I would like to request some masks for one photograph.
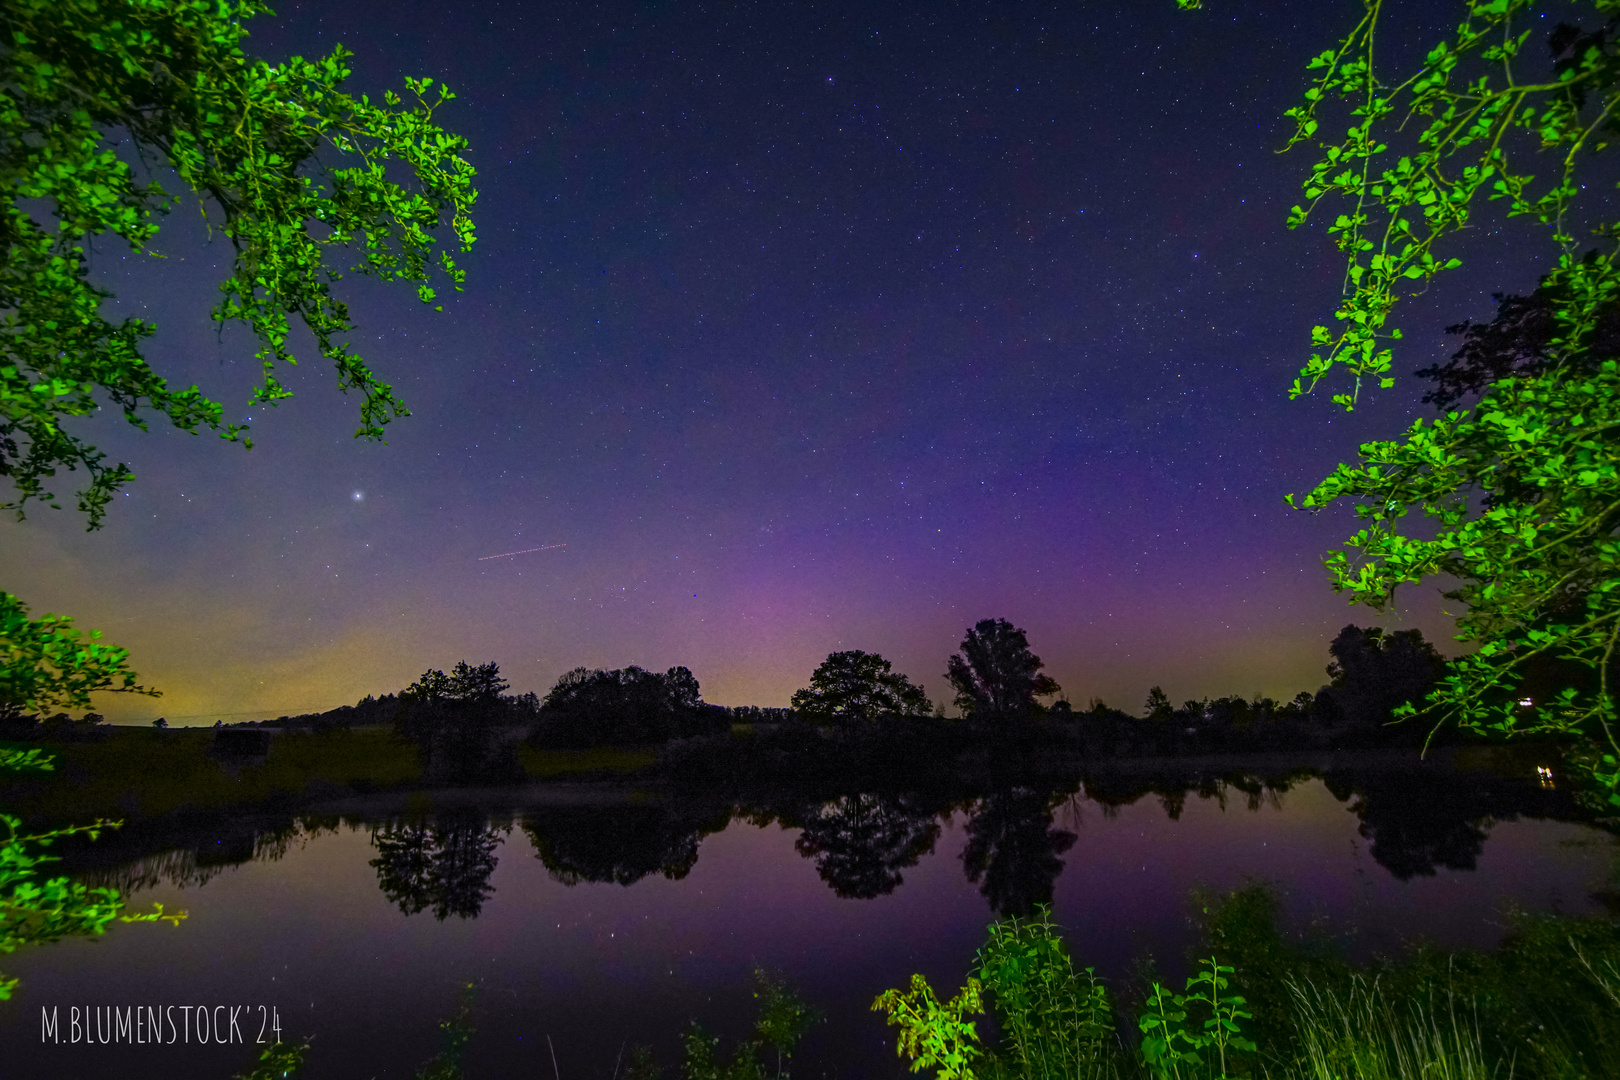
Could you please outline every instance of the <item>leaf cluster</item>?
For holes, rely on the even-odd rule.
[[[935,1067],[941,1080],[1065,1077],[1100,1080],[1120,1075],[1126,1065],[1115,1029],[1111,997],[1090,968],[1077,972],[1044,904],[1029,919],[1009,918],[993,923],[973,975],[955,998],[942,1005],[923,976],[913,974],[909,991],[892,989],[879,996],[872,1009],[889,1013],[888,1024],[901,1028],[896,1052],[911,1059],[911,1072]],[[1137,1025],[1143,1036],[1137,1050],[1141,1066],[1153,1080],[1228,1080],[1234,1056],[1255,1054],[1256,1044],[1244,1036],[1240,1021],[1252,1018],[1243,996],[1228,991],[1233,969],[1210,957],[1187,982],[1186,994],[1175,994],[1153,981]],[[994,1014],[1000,1040],[994,1049],[982,1048],[976,1022],[966,1017],[987,1012]]]
[[[955,997],[944,1003],[939,1002],[924,976],[913,973],[908,991],[891,989],[876,997],[871,1010],[888,1013],[887,1024],[899,1027],[897,1055],[908,1058],[911,1073],[936,1067],[938,1080],[973,1080],[972,1061],[982,1055],[975,1021],[965,1018],[984,1012],[982,985],[972,977]]]
[[[420,301],[433,304],[432,272],[443,273],[459,292],[464,272],[431,235],[446,217],[463,250],[473,243],[474,168],[462,157],[467,141],[440,128],[434,112],[455,95],[428,79],[406,79],[410,104],[390,90],[380,102],[342,92],[351,54],[340,46],[318,60],[295,57],[278,66],[243,54],[244,22],[269,10],[257,0],[14,0],[0,7],[0,177],[13,194],[0,219],[6,258],[0,265],[0,470],[16,491],[1,507],[21,513],[33,499],[59,506],[47,485],[60,469],[87,471],[77,502],[93,530],[112,496],[133,474],[63,426],[108,404],[144,430],[143,410],[153,410],[184,431],[210,430],[250,446],[246,425],[224,422],[223,407],[193,386],[177,390],[148,366],[139,349],[155,328],[137,317],[110,322],[100,311],[110,293],[91,281],[90,244],[96,237],[115,237],[149,255],[160,217],[181,203],[182,195],[137,178],[123,144],[151,174],[166,166],[234,246],[234,264],[212,318],[246,323],[258,340],[262,379],[251,402],[271,404],[291,394],[277,377],[277,362],[293,363],[290,319],[297,317],[338,372],[339,387],[361,396],[359,436],[380,439],[385,425],[407,409],[342,337],[354,327],[348,309],[331,288],[347,272],[415,283]],[[390,177],[393,162],[416,181],[409,190]]]
[[[1433,380],[1435,387],[1424,395],[1423,403],[1432,404],[1443,414],[1466,399],[1477,398],[1493,384],[1509,377],[1533,377],[1559,369],[1571,374],[1589,375],[1603,360],[1620,357],[1620,309],[1611,307],[1601,311],[1587,348],[1579,353],[1560,355],[1551,351],[1548,344],[1560,333],[1556,312],[1559,298],[1543,286],[1528,296],[1493,294],[1498,309],[1490,323],[1465,322],[1445,328],[1447,333],[1463,335],[1463,347],[1446,363],[1418,370],[1415,375]]]
[[[740,1042],[729,1062],[723,1062],[719,1050],[719,1038],[710,1035],[695,1021],[683,1037],[684,1059],[682,1072],[683,1080],[786,1080],[791,1053],[805,1033],[823,1018],[795,995],[785,982],[762,968],[755,969],[754,999],[759,1003],[755,1026],[756,1039]],[[759,1057],[768,1047],[776,1053],[775,1072],[769,1070]]]
[[[1446,595],[1467,605],[1457,619],[1461,637],[1482,642],[1476,653],[1453,660],[1429,704],[1469,727],[1503,733],[1554,732],[1596,739],[1606,760],[1620,757],[1611,681],[1620,629],[1620,547],[1614,533],[1620,514],[1620,362],[1609,360],[1585,378],[1554,374],[1498,382],[1472,411],[1410,426],[1403,440],[1363,444],[1359,464],[1342,464],[1301,503],[1316,508],[1342,498],[1354,499],[1363,527],[1326,560],[1336,589],[1377,608],[1390,603],[1399,585],[1446,574],[1461,583]],[[1586,673],[1585,680],[1566,681],[1553,699],[1522,705],[1511,693],[1531,662],[1549,655]],[[1415,510],[1431,523],[1432,537],[1415,537],[1404,519]],[[1614,789],[1615,761],[1605,760],[1600,780]]]
[[[262,1050],[254,1066],[246,1072],[236,1074],[232,1080],[284,1080],[301,1075],[310,1046],[308,1040],[301,1043],[287,1042],[272,1042]]]
[[[1175,994],[1156,981],[1151,984],[1144,1012],[1137,1021],[1143,1038],[1138,1052],[1155,1080],[1187,1080],[1208,1074],[1228,1080],[1228,1049],[1255,1053],[1257,1044],[1243,1036],[1239,1020],[1252,1018],[1252,1014],[1242,1007],[1247,1003],[1242,995],[1226,993],[1233,969],[1210,957],[1186,983],[1186,994]],[[1189,1021],[1189,1009],[1202,1014],[1202,1024],[1195,1027],[1196,1015]],[[1215,1052],[1213,1060],[1205,1060],[1209,1051]]]
[[[464,984],[452,1014],[438,1024],[443,1036],[442,1049],[420,1067],[415,1076],[415,1080],[465,1080],[464,1063],[466,1047],[475,1031],[472,1021],[472,1010],[475,987],[473,983]]]
[[[1314,352],[1290,390],[1293,397],[1310,392],[1337,364],[1353,376],[1352,388],[1333,399],[1347,409],[1354,407],[1364,380],[1393,385],[1391,342],[1401,337],[1399,328],[1384,329],[1403,285],[1427,282],[1462,261],[1437,254],[1440,242],[1472,224],[1475,196],[1506,200],[1507,216],[1531,215],[1548,226],[1564,254],[1549,284],[1556,293],[1577,258],[1567,219],[1580,188],[1575,171],[1584,154],[1603,149],[1617,129],[1613,109],[1620,100],[1620,60],[1613,18],[1596,32],[1561,26],[1549,39],[1554,62],[1547,78],[1524,79],[1521,52],[1532,31],[1514,25],[1535,0],[1470,0],[1454,36],[1431,47],[1418,70],[1396,84],[1378,75],[1374,54],[1383,0],[1364,0],[1364,16],[1350,34],[1306,65],[1315,74],[1301,104],[1286,111],[1297,126],[1285,149],[1307,143],[1320,153],[1303,185],[1306,201],[1289,212],[1290,229],[1306,223],[1329,196],[1341,201],[1327,231],[1347,259],[1343,299],[1335,313],[1340,330],[1318,325],[1311,333]],[[1555,345],[1573,343],[1593,329],[1592,311],[1571,295]],[[1552,152],[1558,161],[1554,178],[1540,184],[1518,165],[1520,151]],[[1402,152],[1385,142],[1411,127],[1416,137]],[[1331,105],[1347,117],[1342,127],[1324,122]],[[1613,0],[1592,0],[1600,15],[1620,10]]]
[[[0,955],[11,953],[23,945],[53,942],[68,937],[101,935],[112,921],[129,922],[169,921],[177,925],[186,913],[166,914],[161,904],[155,904],[152,912],[126,915],[119,891],[109,888],[91,888],[65,877],[40,879],[42,866],[58,860],[44,851],[62,837],[81,834],[95,840],[103,829],[117,828],[122,823],[103,819],[87,825],[72,826],[35,833],[24,833],[18,818],[0,812],[0,825],[7,831],[0,843]],[[0,750],[0,768],[50,770],[52,762],[35,751]],[[18,980],[0,976],[0,1001],[9,999]]]
[[[1099,1080],[1108,1075],[1114,1032],[1112,1006],[1106,990],[1090,967],[1076,972],[1047,905],[1039,905],[1032,919],[1007,918],[991,925],[987,944],[979,950],[977,977],[989,993],[1000,1024],[1004,1072],[1030,1080],[1058,1075],[1083,1080]]]
[[[0,718],[59,709],[89,708],[91,692],[111,691],[159,696],[159,692],[138,685],[136,674],[127,667],[128,649],[102,643],[99,630],[86,633],[73,627],[71,618],[50,614],[30,620],[27,606],[14,595],[0,591]]]
[[[1476,223],[1477,198],[1502,201],[1506,217],[1529,216],[1547,226],[1558,257],[1534,295],[1474,334],[1451,365],[1424,371],[1440,385],[1427,399],[1445,405],[1482,392],[1475,407],[1413,424],[1400,439],[1366,443],[1358,463],[1341,465],[1297,505],[1316,511],[1342,498],[1352,501],[1364,526],[1325,561],[1337,589],[1379,609],[1389,604],[1397,586],[1440,575],[1460,583],[1445,595],[1464,604],[1458,638],[1479,647],[1453,664],[1425,702],[1438,718],[1496,733],[1553,732],[1581,737],[1589,777],[1620,807],[1620,754],[1610,676],[1620,630],[1614,537],[1620,493],[1614,466],[1620,388],[1614,348],[1615,311],[1620,307],[1620,222],[1594,228],[1599,247],[1581,254],[1572,223],[1583,164],[1620,130],[1620,1],[1590,0],[1602,22],[1594,29],[1559,24],[1547,38],[1551,64],[1535,65],[1526,57],[1534,0],[1469,0],[1454,33],[1429,49],[1417,70],[1398,82],[1383,78],[1375,63],[1382,1],[1364,0],[1364,15],[1350,34],[1309,62],[1313,78],[1301,104],[1287,111],[1297,126],[1287,146],[1310,145],[1319,153],[1287,224],[1298,228],[1329,201],[1338,209],[1328,230],[1347,262],[1337,329],[1313,328],[1314,352],[1290,392],[1309,393],[1338,365],[1354,383],[1333,400],[1353,409],[1365,379],[1392,386],[1393,345],[1402,332],[1385,326],[1403,287],[1423,285],[1461,262],[1440,252],[1443,241]],[[1512,691],[1533,667],[1549,685],[1524,699]],[[1522,162],[1536,153],[1553,165],[1539,183]]]

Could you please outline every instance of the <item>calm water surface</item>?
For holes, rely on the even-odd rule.
[[[1325,928],[1358,957],[1396,949],[1409,934],[1456,946],[1495,944],[1509,907],[1580,914],[1601,910],[1598,894],[1613,887],[1614,837],[1579,820],[1565,800],[1521,782],[1458,781],[1410,771],[1237,787],[1208,780],[1157,794],[1098,780],[1065,793],[1022,788],[964,800],[943,812],[921,796],[845,796],[786,814],[629,802],[625,793],[533,797],[499,809],[428,810],[352,812],[267,831],[203,830],[96,873],[133,889],[136,905],[154,900],[190,911],[182,927],[118,926],[103,939],[25,950],[5,966],[24,983],[0,1017],[6,1076],[228,1077],[248,1065],[251,1047],[40,1045],[41,1007],[132,1005],[245,1005],[244,1037],[255,1038],[260,1005],[279,1013],[284,1038],[314,1036],[310,1078],[406,1078],[439,1047],[436,1022],[450,1011],[459,983],[477,984],[469,1077],[553,1077],[548,1035],[562,1080],[609,1079],[625,1044],[651,1043],[673,1077],[677,1035],[694,1016],[729,1042],[748,1030],[750,973],[757,964],[781,971],[827,1018],[801,1045],[795,1076],[907,1076],[871,999],[920,970],[941,990],[959,986],[991,917],[1049,896],[1077,960],[1120,982],[1144,952],[1173,972],[1194,940],[1187,895],[1197,885],[1225,889],[1263,878],[1280,888],[1288,929]]]

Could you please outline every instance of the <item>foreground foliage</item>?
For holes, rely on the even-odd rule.
[[[140,179],[116,149],[124,137],[151,173],[169,167],[232,242],[236,258],[213,319],[245,322],[259,340],[263,378],[252,403],[273,403],[291,394],[276,378],[275,363],[292,361],[289,317],[297,315],[338,373],[340,389],[361,395],[359,436],[375,438],[405,407],[341,337],[353,328],[347,307],[331,290],[344,271],[415,283],[421,301],[431,303],[432,232],[446,214],[463,249],[472,243],[473,168],[461,157],[467,141],[440,128],[433,113],[455,95],[425,79],[406,79],[410,105],[390,90],[380,102],[342,92],[351,53],[339,47],[320,59],[293,58],[280,66],[248,58],[241,50],[248,20],[270,10],[257,0],[13,0],[0,11],[0,170],[12,195],[3,220],[7,252],[0,277],[0,469],[17,489],[10,509],[57,498],[43,486],[61,468],[88,473],[77,504],[96,528],[111,497],[133,474],[61,425],[99,409],[98,391],[139,428],[149,408],[183,430],[213,429],[230,441],[246,441],[246,426],[223,423],[223,407],[193,387],[175,390],[142,359],[138,344],[155,330],[139,318],[110,323],[100,313],[110,293],[89,281],[88,238],[113,235],[146,254],[164,215],[182,196]],[[441,247],[437,265],[459,291],[464,273]],[[409,191],[387,176],[390,161],[402,162],[417,182]],[[40,224],[26,206],[48,205],[54,226]]]
[[[20,819],[0,812],[0,821],[7,833],[0,841],[0,955],[10,954],[25,945],[47,943],[69,937],[102,935],[112,921],[137,922],[169,921],[177,924],[185,913],[166,914],[159,903],[148,913],[124,914],[124,903],[117,889],[92,888],[63,877],[40,879],[43,865],[57,860],[44,852],[57,839],[81,833],[94,840],[103,829],[118,828],[119,822],[102,819],[94,823],[25,834]],[[50,771],[52,760],[37,750],[22,751],[0,748],[0,770]],[[18,980],[0,975],[0,1000],[8,1000]]]
[[[1329,202],[1338,208],[1327,230],[1346,260],[1343,298],[1333,315],[1340,328],[1314,327],[1312,354],[1290,394],[1304,395],[1340,368],[1352,381],[1333,401],[1353,409],[1365,382],[1393,386],[1394,344],[1402,333],[1387,323],[1404,287],[1421,286],[1462,263],[1441,253],[1444,242],[1478,222],[1479,199],[1502,201],[1507,216],[1530,216],[1547,226],[1555,248],[1535,296],[1543,325],[1532,363],[1508,364],[1475,405],[1431,423],[1416,421],[1401,438],[1364,444],[1357,464],[1343,464],[1297,504],[1315,510],[1348,499],[1365,525],[1325,560],[1336,588],[1356,601],[1384,609],[1398,586],[1441,576],[1460,583],[1448,596],[1466,603],[1458,639],[1478,649],[1454,665],[1427,700],[1437,717],[1498,734],[1546,731],[1577,735],[1587,743],[1585,770],[1611,808],[1620,809],[1620,736],[1613,680],[1620,637],[1620,585],[1615,528],[1620,519],[1620,376],[1609,326],[1620,293],[1620,222],[1592,228],[1598,246],[1584,252],[1574,233],[1582,175],[1615,134],[1620,72],[1616,0],[1590,0],[1597,28],[1557,24],[1545,40],[1551,56],[1539,64],[1524,49],[1542,5],[1532,0],[1466,0],[1454,35],[1433,45],[1418,68],[1397,81],[1380,75],[1374,60],[1384,3],[1365,0],[1363,18],[1341,42],[1310,60],[1313,79],[1300,105],[1287,111],[1297,127],[1287,146],[1310,145],[1319,155],[1304,183],[1306,201],[1289,214],[1289,229],[1305,224]],[[1441,385],[1431,400],[1456,401],[1480,386],[1460,368],[1430,369]],[[1549,694],[1522,706],[1514,689],[1534,666],[1555,670]],[[1520,159],[1538,151],[1550,168],[1539,184]]]
[[[923,976],[913,975],[909,991],[887,990],[872,1006],[900,1029],[897,1050],[915,1073],[932,1069],[941,1080],[1138,1077],[1144,1080],[1211,1080],[1264,1076],[1285,1080],[1489,1080],[1510,1075],[1538,1080],[1611,1080],[1620,1075],[1620,927],[1611,921],[1523,916],[1501,950],[1446,953],[1425,946],[1366,971],[1347,964],[1319,945],[1285,941],[1277,926],[1277,896],[1260,886],[1205,901],[1205,950],[1180,994],[1149,978],[1129,1019],[1116,1018],[1116,1003],[1090,970],[1076,970],[1046,908],[1030,919],[1011,918],[995,923],[962,992],[942,1006]],[[978,1017],[991,1018],[995,1039],[985,1038]]]
[[[804,1034],[821,1019],[818,1013],[804,1004],[781,979],[759,967],[754,973],[755,983],[754,997],[759,1007],[754,1027],[756,1038],[739,1043],[728,1062],[719,1053],[720,1040],[710,1035],[694,1020],[683,1040],[684,1059],[682,1073],[684,1080],[787,1080],[791,1054]],[[652,1080],[659,1075],[650,1052],[644,1051],[639,1057],[641,1067],[639,1080]],[[775,1053],[771,1068],[760,1056],[768,1050]]]
[[[351,72],[347,49],[276,65],[244,55],[245,22],[270,10],[258,0],[10,0],[0,8],[0,174],[10,195],[0,226],[0,473],[13,492],[0,506],[22,516],[30,501],[60,507],[50,483],[61,471],[84,472],[76,503],[92,531],[101,525],[110,499],[133,475],[69,427],[108,406],[143,431],[152,412],[185,432],[208,430],[249,447],[248,425],[224,422],[224,407],[193,386],[175,389],[140,354],[154,325],[132,316],[113,323],[103,315],[111,292],[91,282],[90,241],[115,236],[137,253],[163,258],[152,246],[161,217],[189,197],[234,246],[234,263],[211,315],[217,323],[244,322],[258,339],[262,378],[249,403],[272,405],[292,394],[277,378],[276,364],[296,362],[289,344],[295,315],[337,371],[339,389],[361,396],[358,436],[377,440],[406,407],[343,338],[355,325],[332,286],[347,272],[413,284],[422,303],[433,304],[435,271],[460,291],[464,273],[444,246],[435,251],[434,232],[446,218],[463,251],[473,244],[474,168],[461,156],[468,142],[440,127],[434,112],[456,96],[430,79],[405,79],[410,104],[390,89],[379,102],[340,89]],[[92,690],[138,690],[122,649],[73,643],[65,620],[28,622],[16,597],[0,591],[0,654],[9,653],[0,686],[0,708],[84,707]],[[167,170],[180,179],[181,194],[148,179]]]
[[[128,649],[102,643],[100,631],[92,630],[87,634],[73,627],[71,618],[48,614],[38,619],[29,618],[28,607],[9,593],[0,592],[0,720],[60,709],[87,709],[93,692],[122,692],[159,696],[159,692],[138,685],[136,674],[127,667]]]

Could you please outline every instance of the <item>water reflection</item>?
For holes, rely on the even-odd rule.
[[[1426,779],[1422,785],[1399,782],[1399,778],[1368,774],[1344,776],[1329,774],[1325,779],[1330,790],[1360,818],[1359,834],[1369,840],[1372,857],[1398,880],[1434,875],[1439,869],[1474,871],[1492,825],[1513,815],[1504,813],[1504,802],[1520,806],[1527,815],[1544,816],[1536,810],[1556,803],[1538,796],[1539,787],[1511,794],[1495,790],[1489,781],[1440,775]]]
[[[1089,776],[1085,780],[1086,797],[1099,805],[1106,817],[1114,817],[1122,807],[1133,804],[1148,795],[1155,795],[1170,821],[1179,821],[1189,796],[1213,801],[1225,811],[1229,797],[1234,793],[1242,795],[1248,812],[1257,812],[1263,807],[1281,810],[1283,794],[1299,783],[1320,776],[1319,771],[1298,769],[1262,774],[1240,769],[1219,773],[1212,772],[1180,773],[1172,771],[1137,771]]]
[[[814,860],[819,874],[842,898],[868,899],[891,893],[903,882],[902,870],[916,865],[923,856],[932,852],[941,830],[937,809],[914,794],[886,795],[864,793],[835,799],[804,815],[795,848],[801,855]]]
[[[496,851],[511,825],[489,825],[481,812],[471,808],[461,808],[427,822],[417,821],[391,824],[372,829],[371,840],[379,855],[368,864],[376,869],[379,888],[407,916],[430,910],[439,922],[453,915],[464,919],[476,917],[494,891],[489,880],[497,865]]]
[[[996,914],[1027,916],[1037,904],[1050,903],[1056,880],[1065,867],[1059,856],[1072,847],[1078,838],[1076,833],[1054,827],[1052,809],[1055,793],[1048,790],[1019,787],[990,795],[982,800],[966,825],[968,840],[961,857],[968,881],[977,885]]]
[[[552,877],[568,886],[590,881],[628,886],[654,873],[673,880],[684,878],[697,861],[699,843],[704,836],[722,830],[731,820],[730,806],[717,810],[652,803],[634,803],[626,805],[547,806],[528,810],[521,826]]]
[[[518,825],[553,879],[564,884],[611,883],[626,887],[653,875],[679,881],[695,867],[703,840],[738,819],[799,830],[793,847],[840,898],[868,899],[890,895],[905,883],[905,872],[935,850],[944,823],[954,812],[966,815],[961,871],[996,914],[1025,914],[1050,899],[1082,826],[1080,807],[1089,802],[1107,819],[1140,800],[1154,799],[1169,820],[1179,822],[1191,799],[1208,800],[1228,813],[1280,812],[1292,787],[1318,780],[1353,816],[1374,860],[1397,880],[1475,869],[1494,824],[1522,817],[1583,822],[1590,820],[1566,792],[1541,786],[1535,779],[1466,775],[1432,767],[1187,771],[1167,762],[1160,767],[1096,772],[1062,782],[1030,780],[987,788],[944,784],[921,790],[777,790],[751,796],[744,792],[673,790],[633,799],[628,791],[580,794],[536,787],[532,804],[506,807],[497,813],[476,804],[404,816],[388,812],[135,824],[94,844],[67,844],[64,867],[84,879],[133,893],[161,885],[201,887],[227,867],[251,861],[274,861],[344,824],[369,830],[378,888],[406,916],[431,912],[436,920],[475,918],[491,896],[502,840]],[[442,790],[418,795],[419,800],[469,795]],[[1073,810],[1061,828],[1053,812],[1067,803]]]

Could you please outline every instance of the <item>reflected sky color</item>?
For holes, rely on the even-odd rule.
[[[649,1042],[671,1063],[678,1031],[694,1016],[729,1040],[747,1030],[749,973],[757,963],[782,970],[828,1018],[804,1043],[795,1076],[902,1076],[882,1019],[866,1010],[874,996],[920,970],[938,987],[959,986],[991,916],[984,899],[962,873],[963,816],[959,812],[894,893],[864,902],[839,898],[793,848],[796,830],[738,822],[702,841],[698,861],[682,881],[650,876],[631,886],[558,883],[517,828],[500,848],[493,895],[475,920],[403,914],[379,892],[368,832],[346,827],[295,846],[281,861],[230,868],[197,889],[156,888],[138,895],[191,909],[183,928],[119,928],[102,940],[20,952],[7,966],[24,984],[0,1026],[0,1038],[29,1075],[89,1074],[115,1058],[81,1046],[40,1049],[30,1033],[42,1004],[150,1002],[274,1004],[288,1033],[317,1035],[310,1077],[406,1077],[436,1050],[434,1021],[449,1011],[459,981],[479,984],[470,1075],[539,1076],[550,1034],[563,1076],[610,1075],[621,1042]],[[1255,878],[1274,881],[1283,894],[1286,929],[1298,932],[1317,922],[1363,959],[1417,933],[1454,947],[1499,941],[1507,906],[1588,914],[1616,855],[1613,839],[1588,826],[1529,820],[1492,825],[1476,868],[1398,880],[1370,856],[1353,815],[1315,780],[1252,812],[1235,792],[1226,805],[1192,795],[1176,822],[1150,797],[1108,813],[1083,797],[1057,809],[1055,825],[1078,834],[1055,888],[1054,908],[1076,958],[1118,983],[1147,950],[1173,973],[1193,940],[1186,895],[1195,884],[1228,890]],[[116,1050],[119,1068],[130,1078],[172,1075],[182,1060],[188,1074],[227,1075],[246,1059],[231,1051],[148,1047]]]

